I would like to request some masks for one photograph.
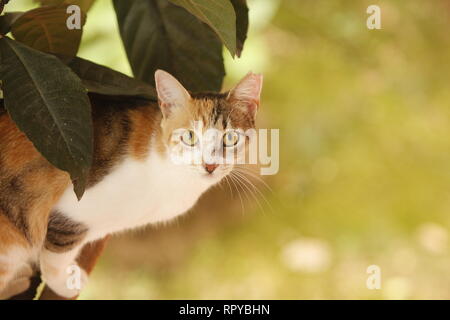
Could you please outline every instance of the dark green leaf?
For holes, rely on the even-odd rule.
[[[236,24],[237,40],[237,44],[236,53],[238,57],[240,57],[243,49],[244,43],[246,39],[249,25],[249,21],[248,12],[249,10],[247,6],[246,0],[230,0],[233,6],[236,14]]]
[[[11,31],[11,25],[24,13],[22,12],[8,12],[3,15],[0,16],[0,34],[2,34],[4,35]]]
[[[83,81],[83,85],[91,92],[107,95],[132,96],[139,97],[150,100],[157,101],[157,95],[154,87],[144,82],[131,78],[126,75],[106,67],[81,58],[76,57],[69,62],[68,65],[79,77]]]
[[[216,33],[222,41],[225,46],[230,52],[233,57],[236,55],[236,15],[233,6],[230,2],[230,0],[170,0],[171,2],[184,8],[199,19],[210,26]]]
[[[23,131],[47,160],[59,169],[69,172],[74,183],[74,189],[79,199],[84,191],[86,180],[92,160],[93,146],[93,137],[90,104],[85,90],[79,78],[65,65],[55,57],[30,48],[14,40],[5,37],[0,39],[0,50],[2,58],[0,76],[3,82],[4,103],[6,108],[19,129]]]
[[[16,20],[12,25],[12,33],[15,39],[33,48],[44,52],[69,56],[75,56],[78,50],[81,41],[82,29],[74,29],[70,30],[67,26],[67,20],[70,15],[66,11],[68,5],[56,6],[43,7],[31,10],[25,13]],[[81,12],[81,27],[85,22],[85,14]]]
[[[222,55],[222,44],[216,35],[210,28],[184,9],[165,0],[114,0],[114,6],[116,11],[122,38],[134,74],[137,78],[154,85],[154,72],[158,69],[162,69],[174,75],[188,89],[192,91],[219,91],[225,74]]]

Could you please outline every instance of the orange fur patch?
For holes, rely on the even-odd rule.
[[[39,153],[28,139],[25,134],[20,131],[9,117],[7,114],[0,117],[0,131],[2,134],[0,145],[0,156],[2,160],[2,165],[13,173],[20,172],[23,168],[25,164],[41,157]]]
[[[130,146],[129,146],[131,155],[137,159],[143,160],[148,154],[152,133],[159,129],[159,126],[155,118],[154,113],[144,112],[147,110],[132,110],[129,112],[129,116],[132,123],[132,130],[130,133]]]
[[[0,256],[3,252],[7,251],[10,246],[21,246],[25,248],[29,248],[29,244],[21,232],[5,217],[0,210]]]
[[[34,199],[34,201],[21,205],[27,205],[27,210],[25,214],[29,227],[29,231],[30,241],[34,244],[38,245],[43,242],[45,237],[49,212],[54,204],[59,198],[70,183],[70,179],[68,174],[54,167],[37,151],[32,143],[28,139],[16,126],[7,114],[0,116],[0,131],[2,135],[0,142],[0,161],[2,168],[2,175],[0,175],[0,179],[4,181],[11,181],[15,176],[25,175],[26,182],[23,186],[23,193],[24,201],[29,201],[29,199]],[[26,245],[28,243],[23,234],[6,218],[5,213],[0,212],[0,252],[2,246],[8,246],[15,243],[22,246],[24,241]],[[25,172],[25,168],[29,168],[31,163],[37,167],[35,171],[29,170]],[[1,197],[0,195],[0,201],[6,201]]]

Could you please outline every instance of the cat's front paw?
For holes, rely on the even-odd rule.
[[[46,284],[58,295],[65,298],[73,298],[79,295],[81,291],[86,285],[88,281],[88,275],[82,268],[75,264],[70,265],[65,269],[60,272],[47,274],[43,273],[42,277]]]

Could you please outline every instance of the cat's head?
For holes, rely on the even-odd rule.
[[[237,161],[242,160],[248,148],[249,134],[255,127],[255,120],[259,105],[263,79],[261,75],[249,73],[231,90],[225,93],[190,93],[175,78],[165,71],[159,70],[155,74],[155,80],[159,103],[163,116],[161,123],[163,142],[173,161],[189,170],[194,174],[210,181],[218,181],[230,173]]]

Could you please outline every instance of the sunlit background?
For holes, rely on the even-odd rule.
[[[231,192],[226,184],[209,192],[188,215],[166,226],[154,227],[113,238],[91,277],[89,287],[81,294],[84,299],[421,299],[450,299],[450,252],[449,248],[450,200],[450,2],[442,0],[368,1],[248,0],[251,10],[250,33],[241,60],[234,60],[225,52],[227,70],[226,89],[250,70],[264,74],[265,80],[259,119],[259,127],[280,129],[280,170],[278,174],[263,178],[268,187],[256,179],[251,179],[259,191],[253,191],[251,186]],[[131,75],[130,69],[118,33],[114,12],[110,0],[98,0],[89,14],[79,55]],[[382,30],[366,29],[366,8],[373,3],[381,6]],[[371,264],[381,267],[381,290],[370,290],[366,287],[367,269]],[[14,0],[6,9],[27,9],[32,1]]]

